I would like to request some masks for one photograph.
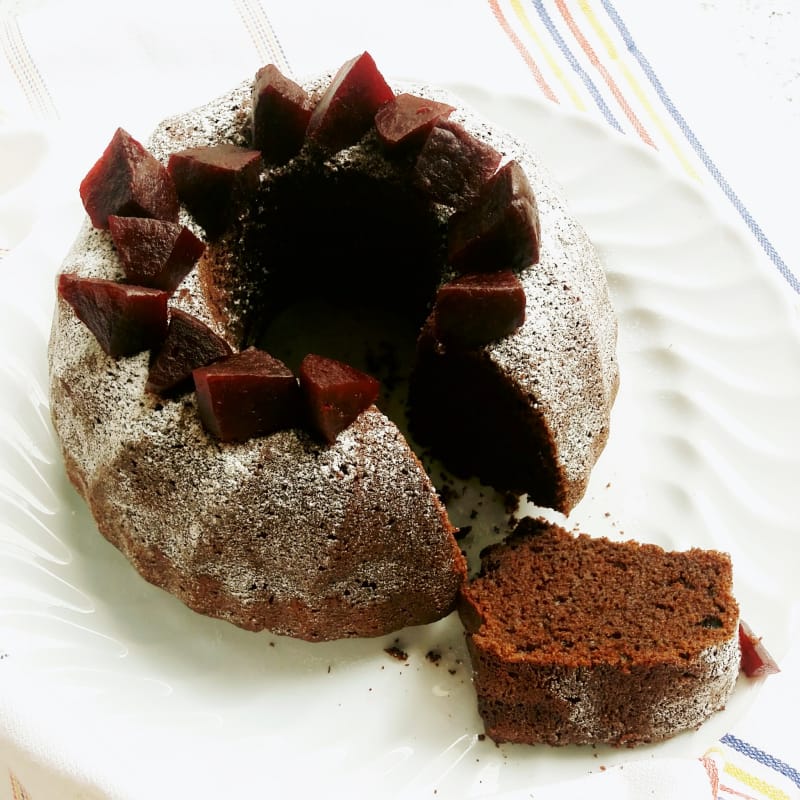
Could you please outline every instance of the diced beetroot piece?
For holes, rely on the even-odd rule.
[[[174,183],[164,166],[124,129],[118,128],[101,157],[92,167],[80,184],[80,196],[94,228],[107,228],[108,215],[146,217],[174,221],[178,219],[179,205]]]
[[[166,337],[151,363],[145,387],[148,391],[164,394],[185,388],[191,381],[193,370],[206,366],[233,353],[229,344],[204,323],[195,317],[179,309],[171,309]]]
[[[150,288],[118,283],[110,280],[80,277],[70,273],[61,273],[58,280],[58,295],[72,307],[78,317],[95,336],[103,350],[109,355],[115,357],[132,355],[159,345],[166,335],[168,319],[167,305],[169,293]]]
[[[469,274],[460,277],[441,287],[437,293],[434,306],[434,331],[437,339],[448,346],[463,347],[475,347],[510,334],[522,325],[525,319],[526,297],[520,280],[511,270],[498,272]]]
[[[135,217],[120,217],[111,214],[108,219],[108,226],[119,256],[122,268],[128,281],[138,285],[161,289],[172,293],[204,252],[206,245],[188,229],[178,223]]]
[[[300,391],[296,377],[281,361],[256,348],[247,349],[195,370],[193,374],[201,420],[208,431],[224,441],[240,441],[292,427],[300,420]]]
[[[523,169],[516,161],[511,161],[499,169],[482,190],[474,204],[452,215],[448,224],[448,262],[460,272],[478,272],[508,269],[519,270],[539,261],[540,227],[538,210],[533,192]]]
[[[366,409],[374,403],[378,396],[380,385],[375,378],[340,361],[315,354],[308,354],[302,361],[298,373],[301,388],[303,392],[313,428],[326,442],[333,445],[339,433],[347,427]]]
[[[283,164],[298,153],[303,144],[306,130],[313,108],[313,104],[308,94],[301,86],[284,76],[275,65],[270,64],[260,69],[256,75],[252,95],[253,106],[252,119],[252,146],[261,151],[265,162],[271,164]]]
[[[212,146],[191,148],[174,153],[169,157],[168,170],[175,182],[179,198],[211,237],[223,232],[235,218],[243,201],[254,193],[258,186],[263,163],[260,151],[229,144],[221,144]]]
[[[450,105],[426,99],[409,93],[401,93],[380,108],[375,116],[375,125],[377,133],[383,144],[389,150],[404,149],[422,144],[435,125],[449,116],[456,108]]]
[[[374,61],[369,53],[365,52],[344,64],[338,71],[312,113],[305,135],[324,149],[334,152],[356,143],[371,127],[376,113],[380,107],[394,97],[394,93],[378,70]]]
[[[740,621],[739,630],[739,640],[741,651],[741,667],[747,677],[761,677],[780,672],[780,667],[764,646],[760,637],[757,637],[745,622]]]
[[[416,186],[436,201],[457,208],[463,208],[472,202],[499,165],[502,157],[495,149],[473,136],[459,124],[445,120],[434,127],[418,155],[413,172],[413,180]]]

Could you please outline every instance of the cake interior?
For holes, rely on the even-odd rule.
[[[603,742],[629,746],[656,741],[701,724],[710,714],[722,708],[735,685],[739,669],[738,606],[732,594],[731,562],[726,554],[710,550],[666,551],[655,545],[578,535],[540,520],[525,518],[505,543],[484,549],[480,573],[462,592],[459,611],[466,628],[480,710],[488,734],[498,743],[503,741],[559,745]]]
[[[428,324],[421,335],[410,390],[410,428],[414,435],[429,445],[434,452],[446,454],[446,463],[460,478],[475,474],[485,483],[518,495],[527,494],[539,506],[564,511],[567,503],[566,494],[552,459],[552,446],[546,424],[542,418],[532,425],[530,419],[538,413],[518,389],[502,379],[492,361],[483,350],[445,353],[437,342]]]
[[[654,545],[638,545],[581,535],[574,538],[561,529],[550,530],[528,519],[531,523],[508,541],[507,547],[486,553],[481,576],[469,589],[484,614],[480,636],[495,642],[498,647],[529,662],[585,668],[599,663],[622,667],[665,662],[681,667],[707,648],[718,645],[721,634],[730,639],[738,624],[738,607],[730,592],[730,560],[713,551],[665,552]]]

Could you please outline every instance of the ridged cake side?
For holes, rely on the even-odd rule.
[[[149,354],[114,360],[105,355],[65,302],[58,301],[50,345],[51,411],[71,480],[88,503],[100,529],[150,581],[170,591],[194,609],[254,630],[262,628],[314,640],[380,634],[406,625],[432,621],[450,612],[466,569],[445,510],[427,476],[393,423],[373,407],[327,449],[299,430],[291,430],[239,444],[217,443],[201,427],[193,395],[161,399],[143,391]],[[528,294],[529,319],[518,332],[484,351],[546,417],[570,504],[581,494],[607,434],[609,413],[618,380],[615,356],[616,326],[598,257],[583,232],[565,209],[554,184],[520,142],[459,107],[452,118],[510,158],[517,158],[527,171],[542,213],[543,261],[520,276]],[[163,162],[176,149],[226,141],[243,144],[250,106],[249,81],[205,106],[162,122],[146,145]],[[209,323],[236,345],[241,334],[241,313],[225,291],[220,296],[208,280],[225,249],[212,247],[170,301]],[[85,224],[63,266],[63,271],[115,279],[121,277],[110,236]],[[327,168],[371,170],[384,167],[357,146],[330,157]],[[304,84],[317,95],[332,77],[324,74]],[[450,96],[424,86],[401,87],[436,99]],[[202,233],[184,211],[181,221]]]
[[[193,609],[252,630],[262,629],[316,641],[354,636],[376,636],[409,625],[435,621],[451,611],[467,570],[446,511],[424,470],[393,422],[372,406],[328,448],[300,430],[289,430],[237,444],[216,442],[201,426],[193,394],[165,399],[144,391],[149,355],[110,359],[64,301],[58,301],[49,345],[51,412],[71,481],[86,500],[101,532],[116,545],[147,580],[171,592]],[[177,148],[240,138],[250,84],[245,84],[203,108],[161,123],[147,147],[163,161]],[[87,276],[119,279],[121,274],[109,233],[91,228],[85,223],[61,269]],[[180,286],[170,302],[204,320],[235,344],[238,333],[236,309],[224,317],[209,303],[201,264]],[[203,234],[183,211],[181,221]]]
[[[423,470],[394,425],[373,406],[327,448],[300,431],[291,430],[237,444],[217,443],[202,429],[193,396],[167,401],[144,393],[148,354],[114,361],[104,354],[85,327],[60,303],[51,346],[51,407],[69,476],[87,502],[101,532],[122,551],[146,579],[172,592],[193,609],[253,630],[263,629],[314,640],[382,634],[406,625],[434,621],[451,611],[465,568],[445,512]]]
[[[448,394],[454,401],[433,417],[415,426],[412,408],[412,427],[423,429],[432,442],[441,439],[458,449],[460,437],[494,455],[491,465],[477,463],[471,452],[459,455],[468,468],[493,485],[528,495],[534,503],[568,513],[584,495],[593,467],[604,448],[610,432],[610,416],[620,381],[616,351],[617,322],[609,294],[605,272],[596,248],[569,209],[560,186],[527,144],[487,123],[458,104],[458,100],[439,90],[416,86],[412,90],[458,107],[452,118],[502,153],[505,160],[517,160],[525,171],[536,198],[541,228],[540,259],[519,273],[527,298],[525,323],[517,331],[478,350],[451,358],[430,334],[430,325],[422,333],[420,362],[429,380],[463,379],[465,385]],[[470,393],[469,384],[475,372],[489,383],[487,406],[465,413],[463,421],[452,422],[465,394],[474,402],[481,393]],[[504,436],[502,422],[496,431],[490,427],[481,444],[472,440],[474,433],[497,413],[490,403],[503,403],[502,416],[522,418],[521,429]],[[528,450],[535,451],[521,470],[522,478],[496,466],[504,459],[513,459],[513,445],[527,439],[524,428],[538,428],[529,441]],[[425,413],[436,406],[436,398],[446,394],[444,385],[431,388],[423,387],[411,395],[424,399]],[[515,485],[504,487],[498,483],[512,479]],[[466,362],[466,371],[457,361]]]

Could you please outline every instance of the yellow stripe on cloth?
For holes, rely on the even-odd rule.
[[[712,784],[716,787],[719,798],[728,797],[749,800],[792,800],[792,796],[772,782],[758,775],[731,761],[729,753],[720,744],[709,749],[701,759],[712,778]],[[736,782],[736,786],[727,785],[720,780],[720,773],[724,773]],[[746,794],[741,790],[748,789]]]
[[[538,65],[525,44],[513,29],[499,5],[499,0],[488,0],[490,8],[497,21],[525,63],[545,97],[555,103],[561,102],[544,78]]]
[[[646,93],[626,63],[621,58],[610,36],[602,25],[588,0],[579,0],[579,6],[594,32],[605,49],[609,58],[617,64],[624,78],[634,95],[669,147],[686,173],[694,180],[701,181],[700,175],[694,167],[690,156],[680,147],[663,118],[658,113],[650,101]]]
[[[523,7],[520,0],[511,0],[511,6],[516,16],[527,34],[539,50],[558,81],[564,88],[569,98],[578,110],[585,111],[586,106],[579,93],[562,68],[559,61],[546,46],[536,28],[531,22]]]
[[[756,776],[731,762],[726,762],[723,767],[723,771],[744,785],[758,792],[769,800],[791,800],[790,796],[781,789]]]
[[[9,771],[9,777],[12,795],[12,800],[31,800],[30,796],[26,790],[13,773]]]

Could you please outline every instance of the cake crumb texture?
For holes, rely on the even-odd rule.
[[[480,573],[461,593],[460,612],[466,628],[480,710],[488,733],[495,741],[559,744],[603,742],[629,746],[663,739],[680,731],[698,726],[712,713],[723,708],[739,672],[738,622],[739,608],[732,594],[732,568],[728,554],[695,548],[681,552],[668,552],[656,545],[571,534],[559,526],[526,517],[507,541],[484,551]]]

